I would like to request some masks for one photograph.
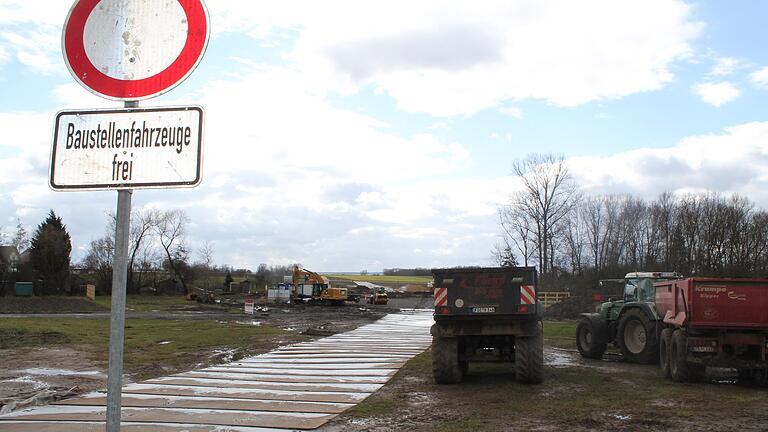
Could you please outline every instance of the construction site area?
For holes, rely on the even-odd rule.
[[[127,304],[125,374],[122,401],[122,428],[128,431],[283,431],[287,430],[354,431],[640,430],[759,431],[768,421],[767,391],[763,378],[766,329],[755,328],[739,338],[760,337],[763,345],[752,364],[753,376],[726,364],[709,365],[701,376],[671,377],[658,356],[648,361],[631,357],[644,349],[624,340],[640,333],[636,328],[611,335],[618,341],[599,342],[602,332],[586,325],[605,322],[593,311],[617,306],[630,311],[634,303],[650,301],[637,291],[619,301],[597,302],[595,294],[577,297],[537,290],[534,268],[440,270],[427,283],[389,283],[359,276],[327,277],[297,266],[282,288],[290,291],[286,302],[275,292],[228,294],[229,288],[186,296],[129,296]],[[109,314],[108,299],[4,297],[0,311],[0,431],[103,431]],[[711,281],[684,278],[674,273],[631,273],[621,280],[628,286],[665,292],[664,283],[712,286]],[[738,295],[752,296],[761,308],[751,319],[765,320],[764,298],[768,280],[722,280],[718,286],[741,286]],[[482,314],[484,336],[473,343],[471,322]],[[504,329],[494,322],[497,312],[523,326]],[[459,334],[458,356],[445,345],[449,331]],[[543,326],[526,328],[523,320],[541,321]],[[653,334],[641,333],[646,345],[651,346]],[[545,306],[539,299],[557,296],[557,300]],[[499,337],[507,330],[518,335]]]

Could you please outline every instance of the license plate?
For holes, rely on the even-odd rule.
[[[495,307],[473,307],[472,310],[473,313],[495,313]]]

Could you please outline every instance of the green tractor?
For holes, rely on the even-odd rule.
[[[618,346],[625,360],[630,362],[647,364],[659,362],[659,328],[657,324],[660,319],[656,311],[654,283],[684,278],[677,272],[633,272],[627,274],[623,280],[624,292],[622,300],[610,300],[599,305],[596,313],[583,313],[577,327],[576,338],[578,351],[584,358],[600,359],[605,352],[609,342]]]

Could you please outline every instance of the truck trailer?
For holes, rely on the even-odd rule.
[[[537,275],[535,267],[507,267],[503,268],[461,268],[432,270],[434,278],[434,323],[430,330],[433,337],[432,353],[433,377],[438,384],[458,383],[468,371],[470,362],[494,361],[515,363],[516,381],[523,383],[540,383],[543,379],[543,347],[542,308],[537,298]]]
[[[689,279],[655,283],[656,309],[661,320],[659,342],[660,362],[662,374],[678,382],[702,380],[707,366],[737,369],[740,380],[749,380],[764,385],[768,384],[768,279],[687,278]]]

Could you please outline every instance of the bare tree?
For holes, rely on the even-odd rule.
[[[536,237],[532,222],[523,210],[514,206],[503,206],[498,211],[499,223],[503,233],[504,245],[514,245],[522,257],[524,266],[530,266],[535,252],[535,241]]]
[[[143,282],[142,278],[143,272],[135,272],[142,257],[154,254],[151,250],[153,244],[151,238],[156,221],[159,216],[159,210],[151,209],[134,209],[131,214],[131,224],[129,236],[129,249],[127,275],[127,294],[138,294]],[[114,233],[116,224],[116,215],[113,211],[110,215],[110,232]]]
[[[111,293],[112,279],[112,269],[114,254],[114,242],[111,235],[106,235],[101,238],[90,242],[88,252],[82,263],[85,267],[94,272],[96,276],[96,285],[99,290],[104,293]]]
[[[184,275],[183,266],[187,265],[186,261],[188,258],[188,250],[184,243],[186,234],[186,229],[189,219],[185,211],[180,209],[176,209],[163,212],[159,212],[153,226],[160,244],[163,250],[170,268],[181,283],[185,293],[189,294],[189,290],[186,279]]]
[[[492,251],[492,258],[496,265],[500,267],[508,267],[517,266],[518,263],[511,246],[509,236],[503,235],[500,243],[495,244]]]
[[[20,219],[17,218],[16,230],[10,245],[15,246],[18,253],[21,253],[28,249],[30,245],[30,241],[29,236]],[[0,231],[2,230],[0,226]]]
[[[208,241],[204,241],[197,253],[198,257],[200,263],[208,267],[212,267],[214,262],[214,247],[212,243]]]
[[[515,161],[513,165],[513,171],[521,180],[523,188],[513,196],[512,205],[522,210],[535,229],[535,239],[540,271],[544,275],[549,274],[554,265],[554,240],[555,234],[573,207],[578,193],[577,188],[567,168],[564,157],[550,154],[541,155],[533,154],[524,159]]]

